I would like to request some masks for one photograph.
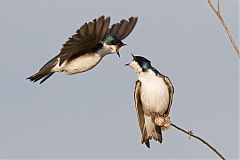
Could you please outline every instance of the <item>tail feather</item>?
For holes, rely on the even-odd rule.
[[[28,79],[33,82],[35,83],[36,82],[40,80],[41,78],[42,80],[41,79],[40,84],[47,80],[50,76],[54,74],[54,72],[42,72],[40,71],[35,74],[27,78]]]
[[[144,114],[145,124],[144,129],[142,137],[142,143],[146,143],[145,144],[149,149],[150,147],[150,145],[149,140],[153,139],[160,142],[161,144],[162,142],[162,134],[161,127],[156,125],[152,122],[152,118],[148,116],[145,116]]]
[[[53,70],[52,69],[58,62],[58,56],[55,57],[45,64],[38,72],[31,76],[26,79],[28,79],[33,82],[35,83],[36,82],[40,80],[41,78],[42,80],[40,82],[40,84],[47,80],[50,77],[55,73],[51,71]]]
[[[52,72],[48,74],[40,81],[40,84],[47,80],[48,78],[54,74],[54,72]]]
[[[155,128],[157,135],[158,133],[157,138],[157,139],[154,140],[161,142],[159,143],[162,143],[162,134],[161,127],[156,125],[155,124]]]

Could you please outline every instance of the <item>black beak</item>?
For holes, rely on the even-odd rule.
[[[118,56],[119,57],[120,57],[120,53],[119,53],[121,46],[117,46],[116,53]]]
[[[119,51],[121,47],[126,45],[128,44],[124,44],[121,40],[118,44],[117,42],[117,51],[116,51],[118,56],[120,57],[120,55]]]
[[[126,46],[127,44],[122,43],[122,46]]]
[[[134,61],[135,56],[131,53],[131,54],[133,58]],[[125,64],[125,66],[127,66],[131,63],[127,63],[129,64]]]
[[[118,50],[117,53],[117,54],[120,59],[120,54]]]
[[[135,58],[135,57],[131,52],[131,54],[133,58],[134,60]]]

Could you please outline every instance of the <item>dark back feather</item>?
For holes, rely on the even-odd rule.
[[[60,57],[60,65],[67,59],[76,55],[79,55],[84,54],[93,50],[96,49],[96,46],[102,46],[98,44],[103,41],[107,34],[108,33],[110,33],[117,37],[118,39],[122,40],[128,36],[131,33],[137,22],[138,17],[132,17],[127,21],[128,20],[123,20],[119,23],[112,25],[110,29],[109,27],[110,21],[110,17],[106,17],[102,16],[97,19],[94,19],[92,22],[86,23],[80,27],[75,34],[71,37],[69,39],[63,46],[58,56]]]
[[[102,40],[103,40],[107,33],[109,27],[110,21],[110,17],[106,17],[102,16],[97,19],[94,19],[92,22],[86,23],[77,30],[76,34],[71,37],[63,46],[63,47],[60,52],[60,65],[67,59],[77,54],[83,54],[90,51],[95,48],[96,45]]]

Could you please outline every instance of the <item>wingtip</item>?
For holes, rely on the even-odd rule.
[[[150,147],[150,142],[148,141],[146,141],[145,144],[149,149]]]
[[[110,22],[110,16],[109,16],[105,18],[107,19],[105,20],[109,20]]]
[[[138,16],[133,16],[129,18],[129,21],[136,20],[137,21],[138,20]]]
[[[159,143],[162,143],[163,140],[161,135],[159,139],[158,138]]]
[[[135,17],[137,23],[138,20],[138,16]]]
[[[99,17],[98,20],[101,19],[107,19],[111,17],[107,16],[105,18],[105,15],[103,15]]]

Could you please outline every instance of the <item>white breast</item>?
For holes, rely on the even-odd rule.
[[[99,51],[95,53],[91,53],[83,55],[82,55],[71,60],[72,61],[67,60],[62,63],[61,66],[59,66],[59,61],[54,68],[53,66],[52,72],[65,72],[69,75],[70,75],[87,71],[91,69],[97,65],[101,60],[103,57],[109,54],[115,53],[116,51],[116,46],[110,45],[108,45],[104,43],[102,49],[98,50]],[[60,61],[60,59],[57,60]]]
[[[100,62],[101,58],[98,54],[90,54],[92,55],[87,55],[81,56],[65,64],[64,68],[62,69],[70,75],[73,74],[84,72],[89,70],[96,66],[99,62]]]
[[[141,99],[143,107],[144,113],[145,114],[149,116],[154,112],[161,114],[161,115],[167,110],[169,102],[169,94],[168,87],[165,82],[162,78],[155,75],[154,72],[150,71],[146,72],[142,72],[139,76],[139,80],[141,81]]]
[[[87,71],[91,69],[97,65],[100,62],[102,58],[100,55],[96,54],[87,54],[78,57],[70,61],[64,61],[62,65],[59,68],[59,63],[51,70],[57,72],[61,72],[63,71],[70,75]]]

